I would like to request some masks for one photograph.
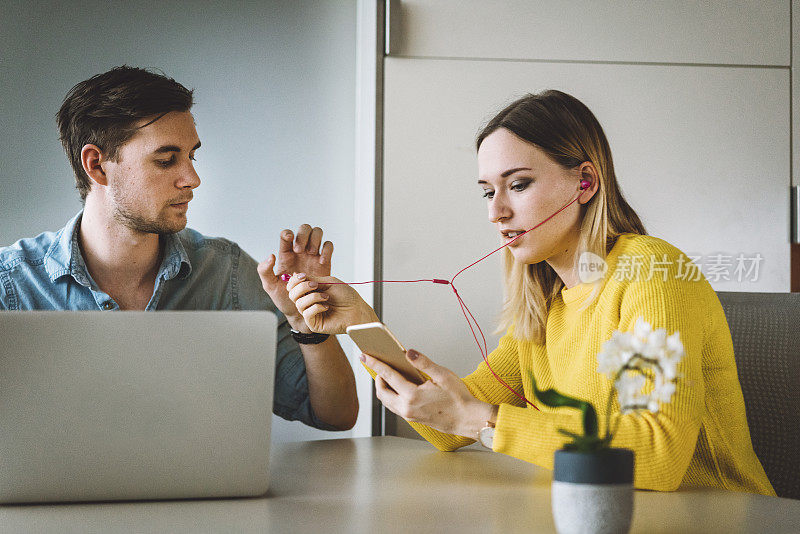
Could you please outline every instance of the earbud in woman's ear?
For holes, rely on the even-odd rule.
[[[588,180],[582,180],[580,183],[580,189],[583,190],[587,189],[591,186],[591,182]]]

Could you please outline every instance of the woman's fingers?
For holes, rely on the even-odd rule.
[[[388,384],[394,391],[403,396],[409,396],[413,394],[417,386],[403,377],[400,373],[390,366],[382,361],[367,354],[362,353],[362,361]]]
[[[292,290],[299,285],[308,282],[306,273],[293,273],[290,278],[286,285],[287,292],[291,293]]]
[[[408,400],[396,392],[380,375],[376,375],[375,381],[376,387],[376,396],[386,408],[407,421],[412,422],[417,422],[417,413],[412,409]]]
[[[301,274],[294,274],[287,284],[287,290],[291,299],[296,302],[300,298],[312,292],[318,292],[319,288],[319,284],[314,281],[306,280],[305,276]]]
[[[314,322],[314,317],[325,312],[328,310],[328,306],[323,304],[317,303],[319,304],[314,304],[302,311],[301,312],[306,323],[310,326],[314,325],[315,321]],[[322,324],[320,323],[319,327],[322,328]]]
[[[326,294],[318,292],[311,292],[293,300],[298,310],[302,313],[307,309],[316,304],[321,304],[325,305],[328,298]]]
[[[436,364],[423,354],[413,349],[408,349],[406,355],[409,361],[414,367],[423,372],[433,379],[435,382],[442,383],[451,379],[454,374],[448,369],[437,364]]]
[[[287,292],[291,293],[291,290],[296,286],[306,280],[306,275],[303,273],[293,273],[288,281],[287,280],[286,286]]]
[[[394,413],[396,413],[395,401],[400,397],[393,389],[392,390],[386,382],[380,375],[376,375],[375,379],[376,395],[384,406]]]

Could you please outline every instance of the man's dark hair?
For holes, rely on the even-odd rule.
[[[193,104],[193,92],[171,78],[145,69],[123,65],[92,77],[75,85],[66,96],[56,116],[62,144],[75,174],[77,188],[84,202],[92,184],[83,168],[81,161],[81,149],[87,144],[94,144],[102,150],[105,157],[117,162],[119,148],[133,136],[138,128],[134,125],[142,119],[155,116],[149,124],[171,111],[188,111]]]

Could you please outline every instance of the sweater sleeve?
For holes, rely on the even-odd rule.
[[[632,331],[637,318],[644,317],[654,329],[665,328],[668,335],[678,331],[686,353],[679,364],[675,392],[670,403],[661,403],[659,412],[619,415],[619,425],[612,446],[633,449],[635,456],[635,487],[643,489],[670,491],[678,488],[690,463],[696,445],[704,408],[704,380],[702,368],[704,340],[709,323],[710,312],[707,295],[710,287],[705,279],[690,281],[664,277],[631,282],[619,292],[619,323],[617,329],[624,332]],[[505,404],[499,410],[494,450],[552,469],[554,452],[568,440],[558,429],[582,434],[579,412],[574,410],[562,409],[541,412]],[[603,375],[589,377],[575,377],[576,381],[591,381],[597,384],[590,399],[597,410],[602,433],[607,417],[605,404],[612,385]],[[584,355],[591,360],[592,368],[596,369],[596,353]],[[615,397],[611,413],[620,411]]]

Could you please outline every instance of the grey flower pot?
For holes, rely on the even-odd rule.
[[[626,534],[630,529],[633,507],[633,488],[634,456],[632,450],[611,448],[589,453],[565,450],[556,451],[555,456],[552,489],[552,511],[557,531],[561,534]]]

